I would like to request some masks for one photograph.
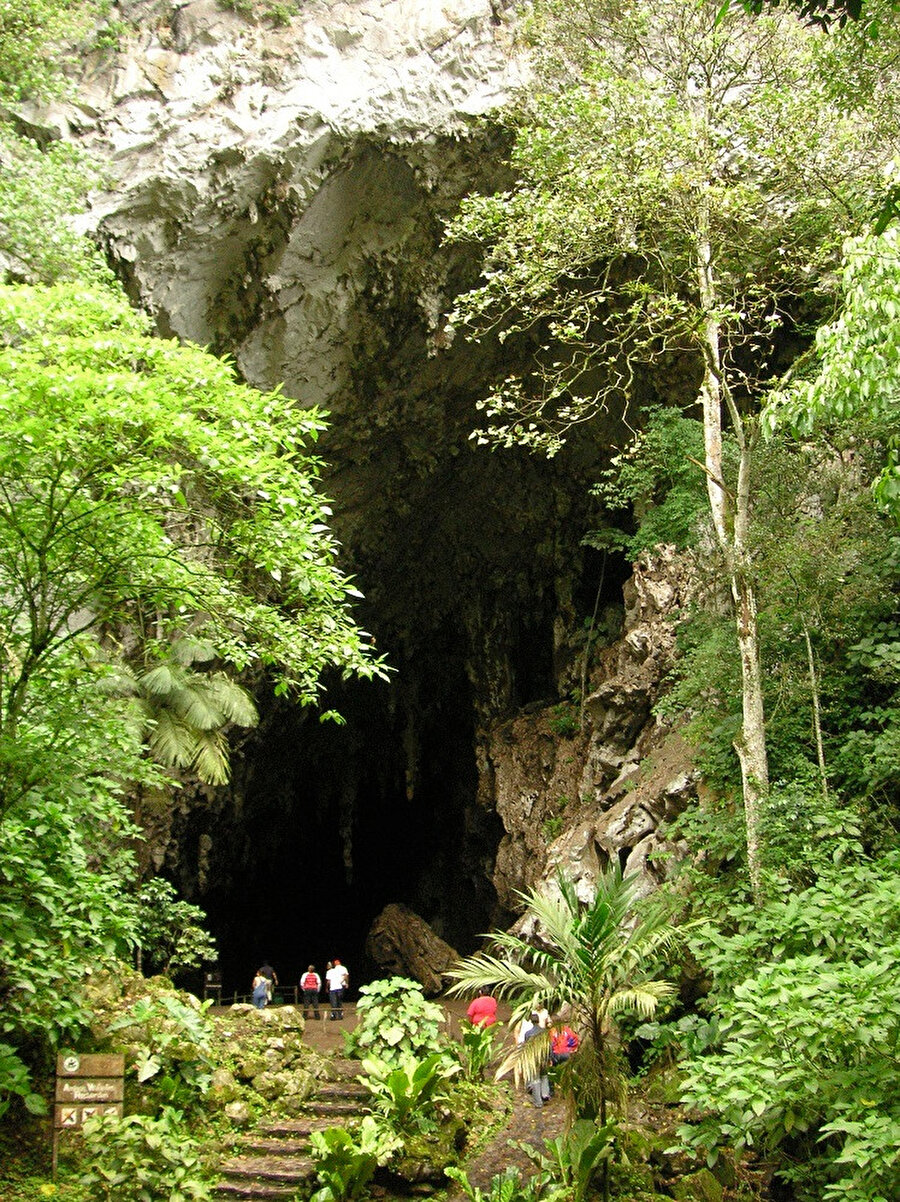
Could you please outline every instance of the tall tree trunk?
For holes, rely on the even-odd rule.
[[[823,799],[827,801],[828,795],[827,775],[821,725],[821,711],[815,658],[808,624],[803,620],[802,627],[807,653],[813,712],[813,722],[818,766]]]
[[[704,317],[703,339],[704,373],[701,390],[707,487],[713,525],[729,571],[742,676],[742,727],[734,743],[741,768],[749,877],[754,898],[759,904],[762,896],[760,809],[769,789],[764,708],[756,604],[749,568],[748,536],[750,516],[750,489],[753,449],[757,437],[755,427],[748,436],[723,377],[721,365],[721,332],[707,207],[701,197],[698,209],[697,246],[698,286]],[[737,493],[731,498],[723,478],[722,445],[722,406],[727,406],[740,452]]]

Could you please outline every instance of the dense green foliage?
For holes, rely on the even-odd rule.
[[[897,288],[896,186],[896,14],[893,5],[872,3],[864,25],[836,20],[827,38],[762,5],[696,4],[590,5],[542,0],[529,7],[536,85],[514,111],[513,185],[500,196],[469,196],[449,230],[451,238],[476,244],[484,254],[482,282],[458,301],[453,317],[471,337],[497,336],[522,348],[523,372],[497,383],[481,405],[488,418],[476,438],[493,446],[523,445],[552,454],[601,412],[621,412],[637,434],[613,459],[597,490],[609,509],[609,524],[585,541],[638,555],[662,542],[680,550],[693,587],[677,620],[679,657],[658,714],[689,736],[703,780],[702,800],[672,827],[683,857],[669,866],[682,921],[700,920],[691,944],[698,1003],[653,1026],[660,1051],[685,1057],[683,1142],[715,1159],[722,1147],[761,1153],[794,1199],[889,1199],[898,1193],[897,1110],[890,1057],[896,1045],[896,946],[891,895],[898,889],[897,731],[898,631]],[[747,773],[748,714],[764,733],[762,751]],[[796,4],[804,15],[824,21],[858,7]],[[749,707],[755,658],[760,672],[755,710]]]
[[[619,1052],[620,1022],[625,1015],[652,1017],[659,1003],[675,994],[670,981],[651,975],[650,968],[679,940],[661,909],[634,920],[635,882],[615,866],[599,877],[593,899],[583,905],[572,882],[560,873],[553,891],[536,889],[522,895],[528,922],[538,938],[510,932],[494,933],[490,948],[462,960],[450,974],[455,982],[449,994],[466,994],[486,989],[514,1001],[513,1023],[543,1006],[554,1013],[563,1012],[581,1034],[582,1043],[568,1067],[567,1077],[579,1114],[600,1122],[596,1130],[597,1163],[603,1165],[603,1199],[609,1198],[609,1163],[613,1131],[607,1112],[621,1109],[624,1080]],[[497,1073],[513,1071],[522,1084],[539,1076],[550,1051],[547,1033],[526,1040],[509,1054]],[[567,1186],[574,1189],[572,1175],[563,1178]]]
[[[198,1147],[177,1110],[165,1108],[158,1117],[133,1113],[121,1119],[114,1115],[99,1115],[87,1120],[84,1125],[84,1138],[87,1146],[90,1169],[82,1178],[90,1199],[99,1202],[148,1202],[152,1199],[168,1202],[206,1202],[211,1196],[210,1188],[205,1181]]]
[[[0,622],[0,1028],[5,1047],[0,1098],[32,1105],[29,1069],[40,1069],[60,1042],[77,1040],[92,1019],[86,986],[95,972],[143,946],[148,965],[172,970],[196,965],[213,951],[198,910],[178,901],[164,884],[142,881],[140,801],[171,789],[166,771],[220,785],[228,779],[228,731],[257,720],[246,684],[274,689],[305,705],[317,703],[324,669],[369,676],[382,671],[349,611],[357,590],[339,573],[313,447],[324,426],[323,415],[240,384],[231,366],[199,349],[154,337],[149,320],[132,310],[75,221],[100,172],[61,141],[39,146],[5,122],[0,129]],[[83,46],[98,45],[105,4],[9,0],[0,5],[0,102],[10,105],[59,93]],[[142,1063],[155,1088],[175,1100],[192,1094],[191,1070],[171,1064],[172,1040],[164,1048],[147,1042]],[[177,1017],[156,1015],[163,1034]]]
[[[420,982],[407,978],[393,977],[388,979],[378,979],[360,989],[356,1009],[358,1018],[357,1025],[346,1040],[349,1053],[362,1057],[368,1056],[399,1066],[412,1058],[424,1057],[442,1048],[441,1030],[445,1015],[441,1006],[426,999]]]
[[[678,660],[657,714],[688,735],[703,781],[702,799],[670,829],[682,852],[670,891],[690,945],[691,986],[680,999],[657,959],[675,937],[661,917],[634,920],[629,885],[612,872],[586,906],[563,878],[557,896],[523,895],[537,938],[508,934],[460,967],[458,992],[487,985],[516,1000],[516,1019],[538,1002],[567,1007],[584,1040],[563,1081],[589,1119],[543,1149],[529,1178],[509,1169],[485,1192],[449,1170],[473,1202],[584,1199],[605,1188],[622,1130],[601,1120],[622,1094],[630,1033],[677,1062],[682,1148],[715,1164],[727,1153],[762,1155],[793,1202],[891,1202],[900,1195],[900,1105],[895,1082],[900,990],[900,621],[898,615],[900,244],[896,227],[897,21],[892,3],[865,4],[866,22],[815,35],[765,1],[611,5],[539,0],[525,29],[535,56],[535,87],[508,115],[518,132],[508,193],[468,198],[450,233],[485,250],[483,284],[458,300],[454,320],[475,337],[499,333],[527,367],[492,390],[481,440],[557,452],[572,431],[607,409],[623,414],[636,433],[598,483],[610,522],[596,540],[636,556],[665,542],[691,562],[694,593],[678,616]],[[381,670],[350,612],[355,588],[338,570],[314,451],[325,417],[241,385],[229,364],[154,334],[113,285],[74,222],[97,170],[60,142],[42,146],[0,128],[0,1063],[0,1116],[8,1122],[42,1110],[34,1082],[58,1046],[95,1039],[99,969],[142,948],[148,966],[175,972],[212,953],[198,912],[161,881],[142,881],[137,798],[169,789],[168,772],[221,784],[228,776],[228,728],[257,720],[247,683],[315,704],[325,668],[369,676]],[[361,1056],[376,1113],[358,1129],[315,1136],[320,1202],[364,1196],[376,1172],[437,1126],[448,1088],[475,1090],[493,1046],[490,1032],[466,1032],[457,1070],[441,1032],[444,1013],[407,979],[364,988],[351,1049]],[[89,1197],[205,1198],[202,1166],[186,1125],[203,1111],[214,1068],[206,1016],[183,1001],[158,995],[133,1000],[101,1036],[129,1046],[129,1082],[150,1114],[90,1125]],[[741,565],[757,617],[770,786],[760,800],[758,860],[764,888],[750,896],[741,778],[732,749],[742,727],[741,665],[725,594],[736,571],[709,511],[709,434],[688,403],[717,390],[725,529],[746,515]],[[100,5],[0,0],[0,100],[5,106],[61,87],[62,45],[94,35]],[[860,15],[855,0],[781,3],[825,24]],[[274,22],[289,19],[290,6],[223,0],[227,7]],[[560,709],[551,728],[570,736],[578,723]],[[545,1054],[537,1038],[504,1067]]]
[[[435,1051],[420,1059],[409,1056],[398,1063],[367,1057],[362,1061],[363,1073],[360,1078],[370,1094],[370,1105],[376,1115],[382,1116],[397,1133],[412,1129],[425,1130],[433,1126],[432,1111],[448,1099],[448,1083],[460,1070],[460,1065],[449,1060],[442,1051]]]
[[[162,878],[154,878],[143,884],[137,896],[138,922],[136,933],[137,943],[143,954],[143,968],[149,972],[156,970],[167,975],[186,969],[196,968],[205,962],[213,962],[217,959],[215,942],[203,926],[205,915],[201,908],[177,899],[175,888]]]

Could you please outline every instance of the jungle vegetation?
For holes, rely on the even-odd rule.
[[[668,3],[596,4],[535,0],[524,30],[536,74],[514,111],[513,185],[500,195],[470,195],[447,235],[481,249],[482,281],[458,300],[453,319],[461,333],[542,348],[521,374],[499,379],[480,405],[485,418],[472,437],[497,453],[516,445],[550,455],[604,412],[621,413],[635,430],[596,485],[621,525],[602,534],[635,556],[661,542],[677,547],[694,567],[698,597],[679,617],[680,658],[660,713],[685,724],[710,794],[673,829],[693,852],[673,873],[673,893],[683,919],[700,921],[688,934],[705,996],[691,1012],[645,1026],[660,1051],[676,1049],[693,1118],[681,1131],[686,1145],[705,1147],[713,1165],[721,1148],[752,1148],[775,1161],[775,1175],[796,1199],[889,1199],[900,1190],[900,1113],[888,1066],[897,1028],[896,907],[882,909],[874,938],[863,911],[897,885],[897,624],[898,244],[891,200],[896,170],[898,22],[892,6],[865,5],[866,20],[804,24],[774,7]]]
[[[900,625],[898,619],[900,240],[895,219],[899,25],[892,3],[851,4],[731,5],[684,0],[585,5],[570,0],[535,0],[524,28],[535,80],[505,118],[514,130],[513,187],[501,196],[470,196],[447,233],[483,254],[483,282],[455,303],[458,334],[541,346],[524,375],[496,382],[477,441],[553,455],[572,431],[613,407],[635,430],[597,482],[618,545],[635,557],[660,542],[677,547],[696,573],[696,601],[679,616],[679,659],[660,714],[684,726],[704,779],[704,800],[669,832],[688,852],[672,868],[666,925],[629,927],[620,880],[586,906],[561,882],[561,902],[528,896],[556,943],[518,970],[529,950],[500,935],[497,961],[472,961],[461,980],[499,985],[528,1006],[536,990],[585,1014],[598,1060],[584,1092],[584,1114],[613,1107],[611,1030],[647,1076],[672,1064],[684,1120],[677,1139],[712,1165],[748,1150],[768,1163],[783,1195],[799,1202],[889,1202],[900,1195],[900,1100],[895,1062],[900,1031]],[[90,995],[79,987],[93,967],[145,950],[165,966],[197,949],[167,944],[176,899],[154,892],[152,923],[138,905],[142,885],[133,799],[185,771],[214,782],[228,777],[227,727],[256,720],[248,683],[267,686],[314,705],[323,668],[371,676],[384,670],[352,616],[353,583],[338,573],[314,448],[324,417],[241,385],[227,363],[155,336],[69,222],[97,170],[62,144],[39,147],[7,120],[0,128],[0,1052],[0,1120],[41,1105],[30,1075],[90,1022]],[[0,108],[59,88],[65,59],[45,50],[95,37],[102,4],[9,0],[0,5]],[[437,1061],[385,1070],[378,1097],[395,1093],[412,1123],[411,1097],[440,1073]],[[677,927],[691,954],[693,998],[661,952]]]

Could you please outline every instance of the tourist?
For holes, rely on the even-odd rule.
[[[579,1045],[579,1039],[575,1032],[557,1016],[550,1028],[550,1061],[552,1065],[557,1065],[568,1060],[577,1049]]]
[[[486,1028],[493,1025],[497,1022],[497,1002],[488,989],[484,988],[476,999],[472,1001],[467,1010],[467,1016],[470,1022],[475,1026]]]
[[[315,966],[310,964],[306,972],[301,979],[300,983],[303,1001],[303,1018],[309,1018],[309,1008],[313,1009],[315,1019],[320,1019],[319,1002],[319,996],[322,984],[321,979],[315,970]]]
[[[550,1085],[548,1073],[548,1060],[545,1054],[529,1076],[526,1086],[531,1095],[531,1103],[536,1108],[541,1108],[550,1098]],[[541,1016],[539,1011],[533,1011],[530,1016],[528,1028],[525,1033],[522,1041],[523,1045],[533,1038],[546,1035],[546,1028],[540,1021]]]
[[[539,1004],[537,998],[535,998],[531,1014],[522,1020],[517,1029],[516,1036],[516,1043],[520,1045],[524,1042],[526,1033],[532,1025],[532,1017],[537,1014],[537,1022],[540,1028],[545,1029],[549,1026],[550,1016],[548,1010]]]
[[[335,958],[332,967],[326,971],[326,981],[329,992],[330,1008],[331,1008],[330,1019],[334,1021],[343,1019],[343,997],[349,981],[349,972],[339,959]]]
[[[268,1004],[270,993],[270,979],[264,974],[262,969],[259,969],[254,977],[252,987],[252,997],[253,1003],[257,1008],[262,1009]]]
[[[274,994],[274,989],[278,984],[278,978],[274,969],[267,960],[259,970],[259,973],[265,977],[268,983],[268,1001],[272,1002]]]

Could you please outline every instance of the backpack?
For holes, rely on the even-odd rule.
[[[301,988],[308,990],[318,990],[318,981],[316,975],[313,973],[306,973],[301,982]]]

